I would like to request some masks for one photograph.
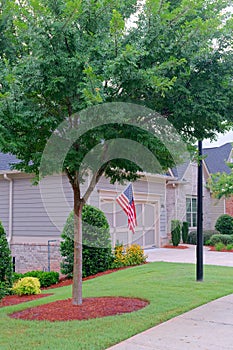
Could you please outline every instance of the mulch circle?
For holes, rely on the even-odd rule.
[[[97,297],[95,298],[84,298],[82,305],[74,306],[72,303],[72,299],[61,300],[16,312],[9,315],[12,318],[28,320],[45,320],[53,322],[56,321],[84,320],[128,313],[142,309],[150,303],[147,301],[136,298],[118,297]],[[14,305],[52,295],[52,293],[47,294],[31,295],[20,296],[14,295],[7,296],[1,300],[0,307]],[[72,279],[63,278],[56,284],[44,289],[51,289],[70,285],[73,283]],[[118,271],[126,268],[130,268],[131,266],[108,270],[82,279],[87,280]]]
[[[163,248],[179,249],[187,249],[190,247],[183,245],[174,246],[172,245],[164,245]]]
[[[30,308],[17,312],[13,313],[9,315],[11,318],[27,320],[46,320],[51,322],[58,321],[83,320],[123,314],[128,313],[139,310],[147,306],[150,303],[147,301],[135,298],[117,297],[98,297],[94,298],[84,298],[82,305],[73,306],[72,299],[60,300],[47,304],[42,305],[35,307]]]

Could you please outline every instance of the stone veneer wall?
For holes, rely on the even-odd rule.
[[[22,273],[29,271],[35,270],[39,270],[48,271],[48,245],[44,244],[11,244],[11,250],[12,258],[15,257],[15,272]],[[50,244],[50,271],[55,271],[60,272],[60,268],[61,256],[59,248],[59,244],[54,244]]]

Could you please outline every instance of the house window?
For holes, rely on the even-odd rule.
[[[193,197],[190,197],[186,198],[186,220],[189,224],[190,227],[197,227],[197,198]]]

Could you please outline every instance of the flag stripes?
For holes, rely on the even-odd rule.
[[[134,201],[132,188],[132,184],[130,184],[116,199],[117,203],[119,204],[126,214],[128,218],[128,227],[134,234],[135,230],[136,225],[137,227],[136,215],[136,211]]]

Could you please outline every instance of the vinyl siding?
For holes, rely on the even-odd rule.
[[[55,177],[47,177],[45,181],[47,197],[46,198],[46,202],[50,204],[51,203],[53,207],[53,212],[52,221],[49,217],[43,204],[40,191],[40,187],[32,185],[29,179],[23,178],[14,180],[13,203],[13,236],[35,237],[36,236],[39,238],[43,236],[47,238],[47,236],[56,238],[60,237],[61,232],[60,227],[64,226],[67,217],[72,207],[72,192],[69,183],[65,178],[63,181],[63,189],[67,201],[70,205],[69,210],[64,202],[60,201],[57,195],[58,177],[54,176]]]
[[[47,242],[48,239],[59,239],[67,218],[73,207],[73,192],[70,184],[66,176],[50,176],[43,179],[43,185],[36,186],[32,185],[30,178],[16,176],[13,181],[13,243]],[[139,180],[133,184],[135,194],[149,202],[153,203],[157,203],[157,218],[154,222],[158,223],[157,231],[159,235],[166,238],[167,233],[166,220],[166,210],[162,210],[165,206],[165,179],[155,178],[151,180]],[[91,195],[88,203],[100,208],[100,192],[108,190],[113,191],[116,195],[120,193],[125,189],[125,185],[111,185],[106,178],[102,178]],[[0,181],[2,187],[1,196],[1,214],[4,222],[7,226],[8,220],[8,197],[9,185],[7,181]],[[82,185],[81,191],[83,195],[87,184]],[[159,246],[159,236],[155,243]],[[152,198],[147,198],[148,194]],[[127,222],[125,228],[127,229]]]

